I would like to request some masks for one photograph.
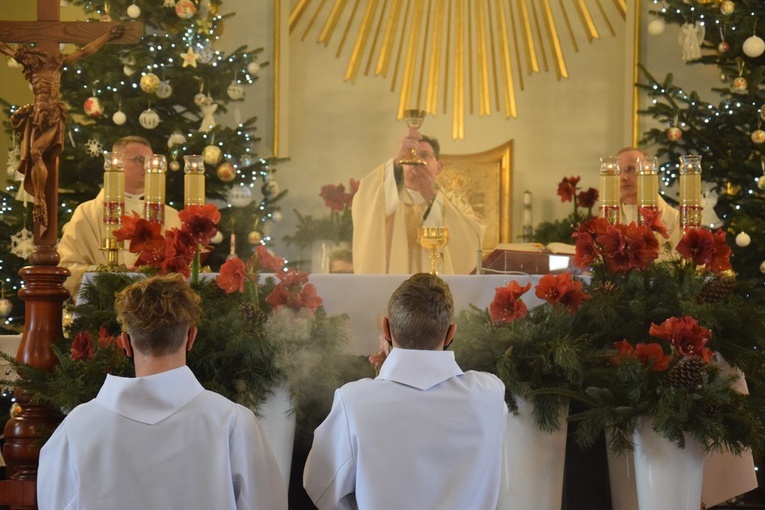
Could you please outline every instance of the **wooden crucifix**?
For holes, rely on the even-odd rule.
[[[60,100],[60,80],[64,67],[85,56],[93,54],[105,43],[133,44],[140,41],[144,29],[142,23],[84,22],[60,22],[60,0],[37,0],[37,22],[0,21],[0,52],[14,58],[22,67],[25,78],[30,82],[34,96],[34,102],[18,110],[10,119],[22,140],[20,170],[24,175],[24,188],[35,197],[34,214],[34,235],[35,249],[30,258],[31,265],[19,271],[25,283],[18,295],[25,301],[25,325],[17,356],[17,361],[39,368],[52,369],[56,362],[50,346],[62,336],[62,307],[70,293],[62,286],[70,271],[58,266],[59,257],[55,247],[57,240],[59,154],[63,150],[66,115],[66,108]],[[15,473],[11,480],[0,482],[0,505],[9,505],[13,509],[36,509],[35,488],[41,431],[54,429],[61,417],[58,412],[30,402],[29,395],[17,389],[16,398],[22,410],[6,423],[3,452],[6,462]],[[67,55],[59,54],[59,43],[71,43],[83,45],[79,50]],[[22,43],[15,50],[7,43]]]
[[[0,52],[15,59],[22,67],[25,78],[30,82],[34,95],[34,102],[21,108],[11,117],[12,125],[21,137],[21,159],[18,171],[24,175],[23,185],[26,191],[34,196],[35,244],[40,247],[52,247],[56,244],[57,228],[57,215],[58,157],[63,150],[66,109],[60,99],[60,81],[63,68],[80,58],[94,53],[106,42],[130,44],[139,42],[143,31],[143,25],[139,23],[83,22],[59,22],[60,6],[59,0],[37,0],[37,22],[0,21]],[[58,49],[59,43],[85,44],[79,50],[66,55],[60,54]],[[25,43],[15,50],[6,43]],[[35,43],[35,47],[29,47],[27,43]]]

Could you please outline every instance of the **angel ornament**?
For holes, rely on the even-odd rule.
[[[198,131],[204,133],[208,133],[217,125],[214,118],[214,114],[218,107],[218,104],[213,102],[212,98],[208,95],[205,101],[201,101],[198,105],[203,115],[201,125]]]
[[[695,22],[693,23],[686,23],[682,25],[678,40],[683,49],[682,54],[682,59],[686,62],[699,59],[701,56],[701,44],[704,40],[705,34],[705,26]]]

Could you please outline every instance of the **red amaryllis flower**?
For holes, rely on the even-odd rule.
[[[120,241],[129,240],[129,251],[132,253],[138,253],[144,251],[162,250],[164,240],[160,233],[161,229],[161,225],[156,223],[150,222],[141,217],[134,211],[132,216],[128,215],[121,216],[122,227],[114,232],[115,238]]]
[[[609,225],[604,233],[597,236],[596,241],[599,246],[604,262],[610,271],[621,274],[626,273],[633,269],[644,269],[659,256],[659,243],[649,228],[645,226],[638,226],[634,222],[627,225]]]
[[[653,231],[658,233],[667,240],[669,237],[665,224],[661,219],[661,212],[657,209],[653,209],[645,207],[639,208],[639,212],[644,219],[644,224]]]
[[[109,335],[107,329],[102,326],[99,331],[98,343],[99,347],[107,347],[111,345],[117,345],[117,337]]]
[[[216,281],[217,285],[228,294],[232,293],[236,291],[243,293],[245,288],[246,270],[244,262],[236,256],[230,258],[221,266],[218,277]]]
[[[322,186],[321,191],[319,195],[324,199],[326,206],[335,211],[342,211],[344,208],[346,203],[345,194],[345,188],[343,184],[333,185],[330,184]]]
[[[179,212],[179,217],[183,224],[182,229],[191,235],[197,245],[207,246],[211,238],[217,233],[217,226],[221,217],[219,210],[214,204],[207,204],[203,205],[194,205],[188,206]]]
[[[715,242],[713,234],[709,230],[692,228],[688,230],[683,236],[676,248],[677,252],[684,258],[690,260],[697,265],[704,265],[710,262],[715,249]]]
[[[726,232],[719,228],[714,235],[714,240],[713,253],[711,259],[707,264],[706,269],[713,272],[720,272],[729,270],[733,267],[730,262],[731,249],[726,242]]]
[[[494,299],[489,307],[489,311],[492,322],[506,324],[511,322],[516,319],[520,319],[526,316],[528,312],[528,308],[520,298],[526,292],[531,288],[531,283],[527,283],[523,288],[516,281],[512,281],[505,287],[496,288]]]
[[[322,304],[322,299],[318,296],[314,285],[306,282],[308,282],[308,275],[303,272],[298,272],[291,267],[286,273],[277,273],[277,277],[282,281],[275,286],[271,294],[266,298],[266,302],[272,305],[276,311],[284,305],[295,310],[302,308],[308,308],[313,311]]]
[[[279,272],[284,266],[285,262],[283,258],[273,255],[262,245],[258,245],[255,251],[246,264],[247,271],[258,271],[262,269],[269,269],[275,272]]]
[[[564,178],[558,185],[557,193],[561,198],[561,202],[573,201],[572,200],[576,192],[576,187],[579,181],[580,181],[580,177],[573,177]]]
[[[631,344],[628,343],[626,339],[624,339],[614,344],[614,345],[618,352],[618,355],[622,357],[633,355],[634,349]]]
[[[638,358],[646,368],[654,372],[658,372],[666,370],[669,366],[670,356],[665,354],[661,345],[657,343],[638,343],[635,348],[634,352],[634,356]]]
[[[542,277],[535,290],[536,296],[546,301],[552,305],[560,304],[570,312],[575,313],[580,307],[583,300],[592,298],[582,291],[583,285],[581,281],[573,280],[571,273],[564,273],[557,275],[548,274]]]
[[[353,199],[359,188],[360,181],[352,178],[349,181],[349,188],[350,192],[345,195],[346,203],[347,206],[350,207],[352,206]]]
[[[588,190],[579,192],[577,196],[578,206],[585,208],[590,208],[594,206],[599,197],[599,193],[597,189],[591,187]]]
[[[689,316],[685,316],[681,318],[671,317],[659,325],[652,323],[649,332],[650,335],[670,342],[678,353],[683,356],[694,355],[704,356],[705,346],[711,337],[712,334],[710,330],[699,325],[695,319]]]
[[[188,279],[191,275],[191,271],[189,263],[184,256],[166,257],[162,262],[160,270],[161,274],[178,273],[183,275]]]
[[[192,262],[197,251],[195,241],[189,233],[181,229],[173,228],[165,234],[164,256],[161,260],[162,262],[176,258],[180,261],[184,261],[187,266]],[[158,259],[155,263],[161,262]]]
[[[578,227],[577,230],[572,236],[575,240],[576,249],[573,262],[577,267],[586,268],[590,266],[600,255],[600,249],[595,240],[599,234],[605,232],[610,225],[604,218],[596,217],[592,217],[582,222]]]
[[[70,359],[75,360],[93,360],[93,347],[91,335],[89,331],[82,331],[77,334],[73,340],[70,353]]]

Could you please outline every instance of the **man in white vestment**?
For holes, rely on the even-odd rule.
[[[104,190],[102,189],[95,199],[84,202],[76,208],[70,220],[64,228],[63,234],[57,248],[60,258],[60,265],[69,269],[71,274],[64,285],[75,300],[84,273],[95,269],[100,265],[107,265],[106,253],[102,250],[104,233],[103,219],[104,215]],[[144,138],[136,136],[127,136],[115,141],[112,151],[122,154],[124,159],[125,207],[123,214],[131,215],[135,212],[144,217],[144,202],[143,198],[145,177],[144,161],[153,154],[150,143]],[[177,210],[165,205],[165,228],[181,227]],[[137,255],[122,249],[120,253],[120,262],[130,268],[134,265]]]
[[[453,322],[453,302],[449,287],[436,275],[418,273],[409,278],[392,295],[382,324],[384,337],[393,346],[375,378],[351,382],[336,391],[330,415],[315,431],[313,444],[305,465],[304,488],[320,510],[339,509],[495,510],[499,498],[504,430],[508,413],[504,398],[504,385],[495,375],[474,371],[463,372],[455,361],[453,352],[444,350],[452,343],[456,326]]]
[[[134,357],[136,378],[126,378],[109,375],[95,399],[73,409],[41,449],[37,482],[38,505],[41,510],[82,509],[134,510],[140,509],[215,510],[229,509],[266,510],[288,509],[286,487],[274,456],[252,411],[202,387],[186,364],[186,352],[192,348],[197,332],[196,323],[201,315],[200,299],[181,274],[153,277],[132,284],[117,295],[115,309],[123,330],[120,340],[127,355]]]
[[[430,269],[429,251],[418,243],[418,231],[420,227],[449,227],[449,241],[443,252],[443,274],[469,274],[475,267],[485,231],[485,225],[468,204],[455,195],[447,197],[437,184],[437,177],[443,169],[439,160],[440,148],[437,140],[421,135],[417,129],[409,128],[399,147],[398,154],[362,179],[352,206],[353,228],[353,267],[356,274],[411,274]],[[412,149],[427,164],[421,165],[398,164],[411,154]]]
[[[620,150],[617,154],[621,171],[620,180],[621,211],[620,218],[621,223],[628,224],[632,222],[638,223],[639,216],[637,191],[637,158],[648,156],[643,151],[630,147]],[[662,236],[658,236],[661,248],[668,241],[674,250],[682,238],[684,233],[681,227],[679,211],[671,206],[659,195],[657,199],[657,206],[660,213],[660,217],[666,228],[670,238],[665,240]],[[663,259],[671,255],[662,250],[659,255]]]

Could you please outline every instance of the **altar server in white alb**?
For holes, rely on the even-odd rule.
[[[67,416],[41,450],[37,484],[38,505],[41,510],[82,509],[134,510],[139,509],[221,509],[274,510],[287,509],[286,486],[274,456],[252,411],[202,387],[186,365],[186,352],[192,348],[197,332],[196,323],[201,315],[200,299],[180,274],[157,276],[133,284],[118,294],[115,307],[124,331],[120,338],[127,355],[134,357],[136,378],[109,376],[95,399],[77,407]]]
[[[346,384],[336,391],[331,413],[316,430],[304,473],[304,488],[320,510],[341,509],[494,510],[498,502],[504,431],[508,412],[504,399],[504,385],[496,376],[487,373],[461,370],[455,361],[453,352],[443,350],[451,344],[455,331],[452,296],[446,283],[434,275],[421,273],[412,276],[393,293],[382,325],[385,338],[393,345],[375,380],[364,379]]]
[[[418,243],[418,231],[420,227],[449,227],[449,242],[443,250],[443,274],[469,274],[476,266],[476,255],[483,240],[486,226],[467,203],[458,196],[446,197],[439,188],[436,179],[443,169],[438,141],[423,135],[416,128],[408,128],[396,155],[362,179],[352,205],[353,231],[353,271],[358,274],[411,274],[430,269],[429,252]],[[426,165],[399,165],[399,161],[411,155],[413,149]]]
[[[76,299],[83,273],[94,270],[100,265],[106,265],[107,260],[103,245],[104,189],[94,199],[82,203],[75,210],[69,222],[65,225],[61,239],[57,247],[60,257],[60,265],[70,270],[71,274],[64,285]],[[144,161],[151,157],[153,152],[150,143],[145,138],[137,136],[125,136],[113,143],[113,151],[122,154],[124,160],[125,206],[123,214],[130,215],[134,212],[144,217],[144,202],[143,198],[145,182]],[[178,211],[169,206],[165,206],[165,228],[181,227]],[[137,255],[122,249],[120,253],[120,261],[129,268],[134,265]]]

